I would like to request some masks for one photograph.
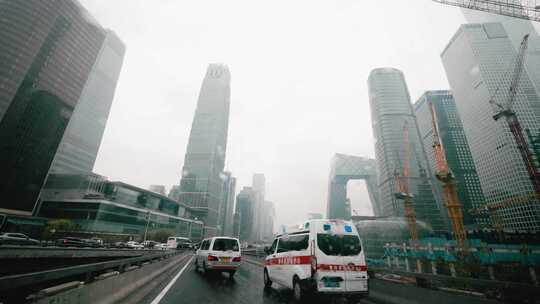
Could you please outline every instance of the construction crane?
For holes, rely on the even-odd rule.
[[[523,70],[523,65],[528,45],[528,39],[529,35],[525,35],[521,44],[514,68],[511,84],[509,88],[507,102],[503,104],[497,102],[495,96],[499,89],[498,87],[495,93],[489,102],[496,107],[497,112],[493,115],[493,119],[497,121],[501,118],[504,117],[513,136],[526,167],[535,195],[540,196],[540,174],[531,151],[523,133],[521,125],[516,114],[512,109],[519,86],[521,77]]]
[[[458,246],[463,252],[467,249],[465,248],[467,236],[463,221],[463,207],[459,200],[457,192],[457,187],[455,182],[455,178],[449,167],[442,144],[440,139],[437,121],[437,117],[434,104],[430,101],[429,103],[432,120],[433,130],[433,148],[435,159],[436,171],[435,176],[442,184],[445,203]]]
[[[396,187],[396,191],[394,194],[397,199],[403,200],[404,204],[405,215],[409,228],[412,241],[415,246],[417,245],[418,237],[416,223],[416,214],[413,202],[413,196],[410,190],[409,180],[410,174],[410,153],[408,124],[406,120],[403,127],[403,146],[404,150],[403,161],[403,181],[397,169],[394,172],[394,179]]]
[[[481,207],[469,210],[469,213],[476,215],[481,215],[488,214],[491,219],[493,227],[498,234],[502,237],[504,226],[502,216],[498,212],[499,210],[508,208],[509,207],[517,207],[523,205],[529,204],[533,199],[540,199],[540,197],[535,193],[530,193],[525,195],[513,197],[503,200],[485,205]]]
[[[470,9],[475,10],[522,19],[540,22],[540,1],[534,0],[456,0],[432,0],[435,2],[448,5]]]

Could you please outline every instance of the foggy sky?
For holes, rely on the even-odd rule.
[[[226,167],[238,178],[237,191],[250,184],[252,173],[264,173],[267,180],[267,199],[276,203],[277,224],[289,224],[304,220],[308,212],[325,212],[330,161],[335,152],[374,157],[366,77],[373,68],[389,66],[401,69],[405,74],[413,102],[426,90],[447,89],[448,85],[439,55],[464,19],[459,9],[440,5],[429,0],[276,0],[272,1],[174,0],[81,0],[82,4],[105,26],[115,31],[127,45],[126,57],[94,172],[118,180],[146,188],[151,184],[164,184],[168,188],[178,183],[200,86],[208,64],[216,62],[228,64],[231,72],[231,107]],[[349,184],[354,209],[360,214],[371,215],[371,209],[364,182],[353,182]]]

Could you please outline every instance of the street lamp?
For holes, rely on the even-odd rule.
[[[144,238],[144,242],[146,242],[147,238],[148,227],[150,222],[150,211],[148,211],[146,215],[146,220],[147,220],[145,229]]]

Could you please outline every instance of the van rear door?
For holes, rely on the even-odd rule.
[[[367,291],[368,287],[368,283],[367,268],[360,240],[357,235],[343,235],[343,246],[342,255],[343,263],[345,266],[345,285],[347,291],[352,292]]]
[[[316,234],[317,242],[316,256],[317,262],[317,290],[323,292],[342,292],[346,291],[346,286],[345,284],[346,276],[343,257],[341,255],[341,244],[343,235],[341,235],[330,233],[319,233]]]

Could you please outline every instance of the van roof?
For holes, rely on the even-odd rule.
[[[310,231],[312,227],[317,227],[316,230],[323,230],[323,224],[329,224],[332,226],[340,225],[347,226],[351,227],[350,232],[345,230],[341,232],[345,234],[354,233],[354,225],[352,221],[350,221],[339,219],[312,219],[304,222],[300,224],[288,226],[283,227],[285,231],[281,232],[276,236],[279,237],[285,235],[304,233]]]

